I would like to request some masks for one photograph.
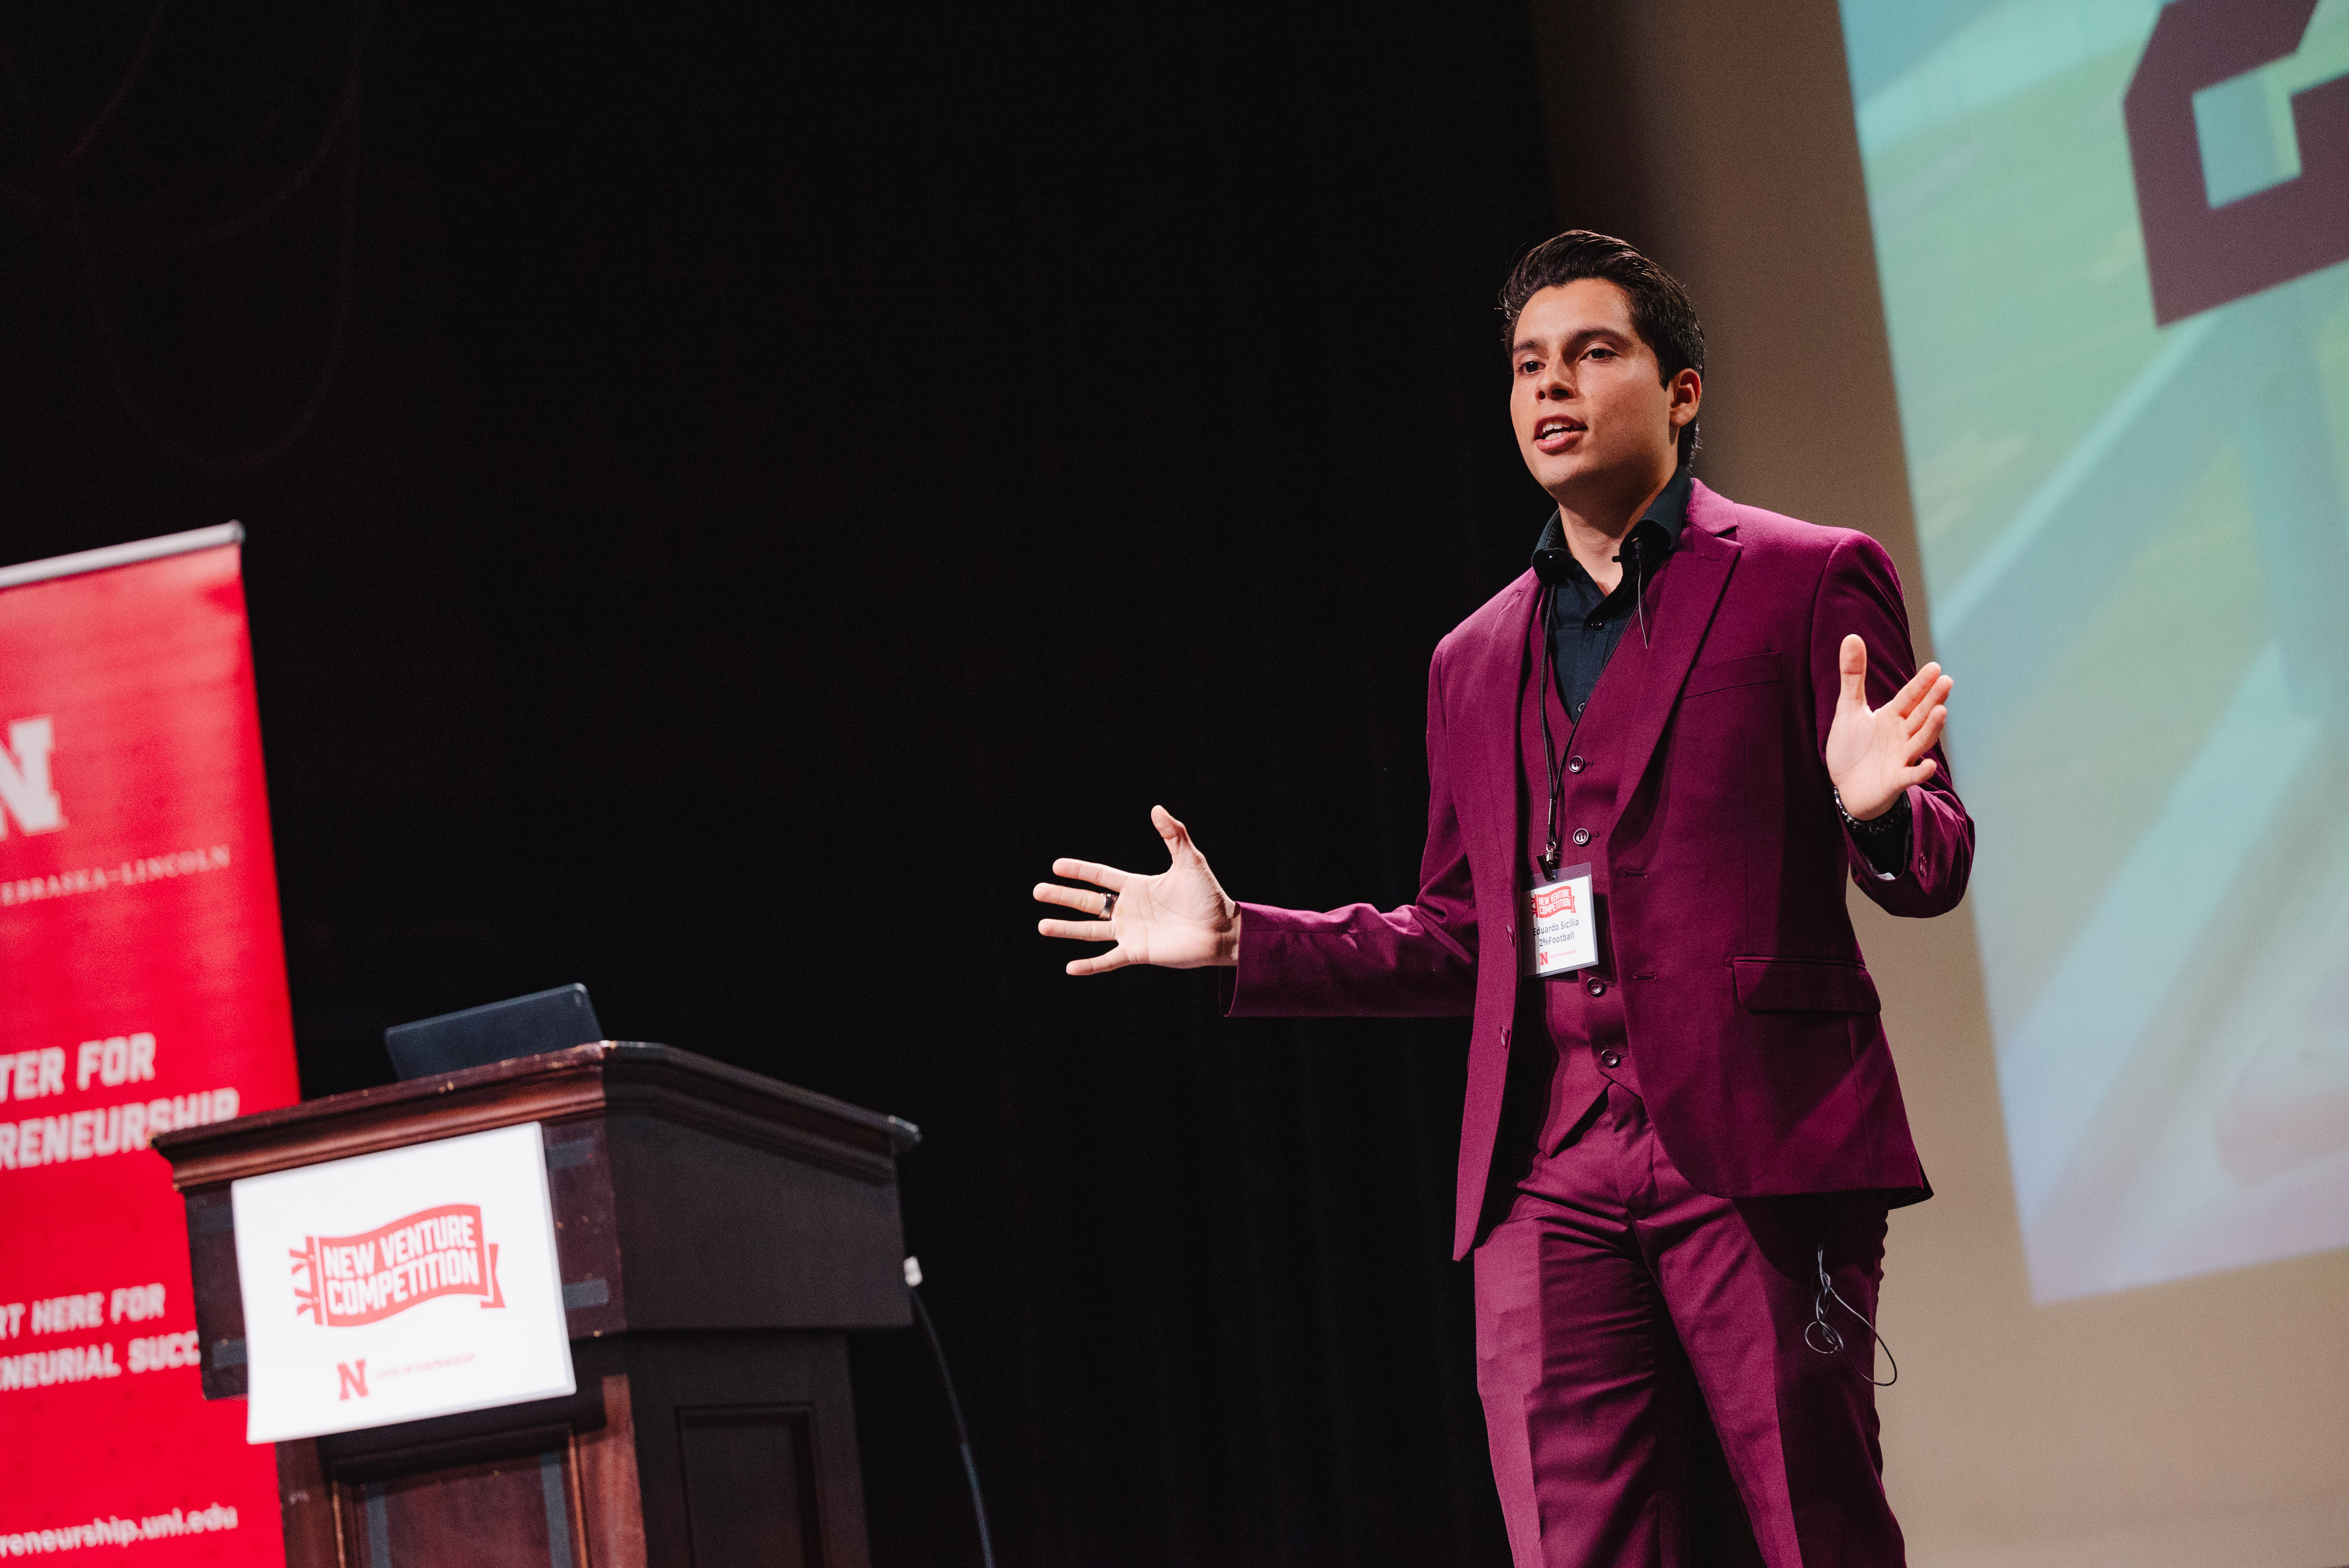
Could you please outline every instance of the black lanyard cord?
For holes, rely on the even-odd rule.
[[[1541,632],[1540,659],[1541,676],[1538,707],[1545,748],[1546,779],[1547,785],[1546,849],[1539,861],[1545,879],[1555,880],[1561,857],[1557,823],[1562,807],[1563,781],[1548,712],[1548,697],[1554,654],[1550,622],[1557,603],[1554,586],[1546,583],[1537,601],[1537,621]],[[1578,732],[1585,708],[1573,714],[1568,738],[1569,754]]]

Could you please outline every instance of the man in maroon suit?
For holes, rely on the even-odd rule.
[[[1496,1481],[1517,1565],[1899,1564],[1903,1544],[1881,1488],[1871,1336],[1888,1208],[1928,1196],[1869,978],[1845,908],[1846,874],[1891,913],[1939,914],[1963,895],[1973,831],[1938,750],[1951,681],[1914,658],[1895,570],[1873,540],[1730,502],[1689,475],[1702,389],[1702,331],[1679,284],[1619,241],[1574,231],[1531,251],[1505,287],[1515,429],[1529,470],[1557,505],[1529,569],[1442,641],[1431,666],[1428,730],[1431,806],[1419,897],[1402,908],[1299,912],[1233,902],[1174,817],[1153,810],[1173,863],[1155,877],[1064,859],[1052,871],[1107,892],[1040,884],[1036,897],[1094,917],[1042,922],[1044,934],[1116,944],[1068,969],[1094,975],[1133,964],[1225,967],[1231,1014],[1459,1016],[1474,1016],[1457,1188],[1455,1256],[1474,1255],[1479,1377]],[[1718,1535],[1702,1479],[1724,1460],[1744,1514]]]

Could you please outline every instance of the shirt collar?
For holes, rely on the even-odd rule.
[[[1690,468],[1682,463],[1634,524],[1631,532],[1651,528],[1662,533],[1662,548],[1656,552],[1659,560],[1674,551],[1686,523],[1688,500],[1692,480]],[[1579,570],[1566,540],[1561,516],[1553,511],[1534,550],[1532,565],[1542,583],[1557,585]]]

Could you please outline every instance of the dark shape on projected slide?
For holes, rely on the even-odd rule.
[[[2318,0],[2178,0],[2163,8],[2125,96],[2124,108],[2157,325],[2164,325],[2349,259],[2349,76],[2328,80],[2293,96],[2291,106],[2302,165],[2298,177],[2214,208],[2209,202],[2193,103],[2196,92],[2295,53]]]

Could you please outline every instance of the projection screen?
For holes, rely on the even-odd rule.
[[[1954,771],[1982,830],[1972,885],[2014,1187],[2034,1297],[2054,1302],[2349,1245],[2349,515],[2341,467],[2349,387],[2349,0],[1842,0],[1847,56],[1935,643],[1961,683],[1949,733]]]

